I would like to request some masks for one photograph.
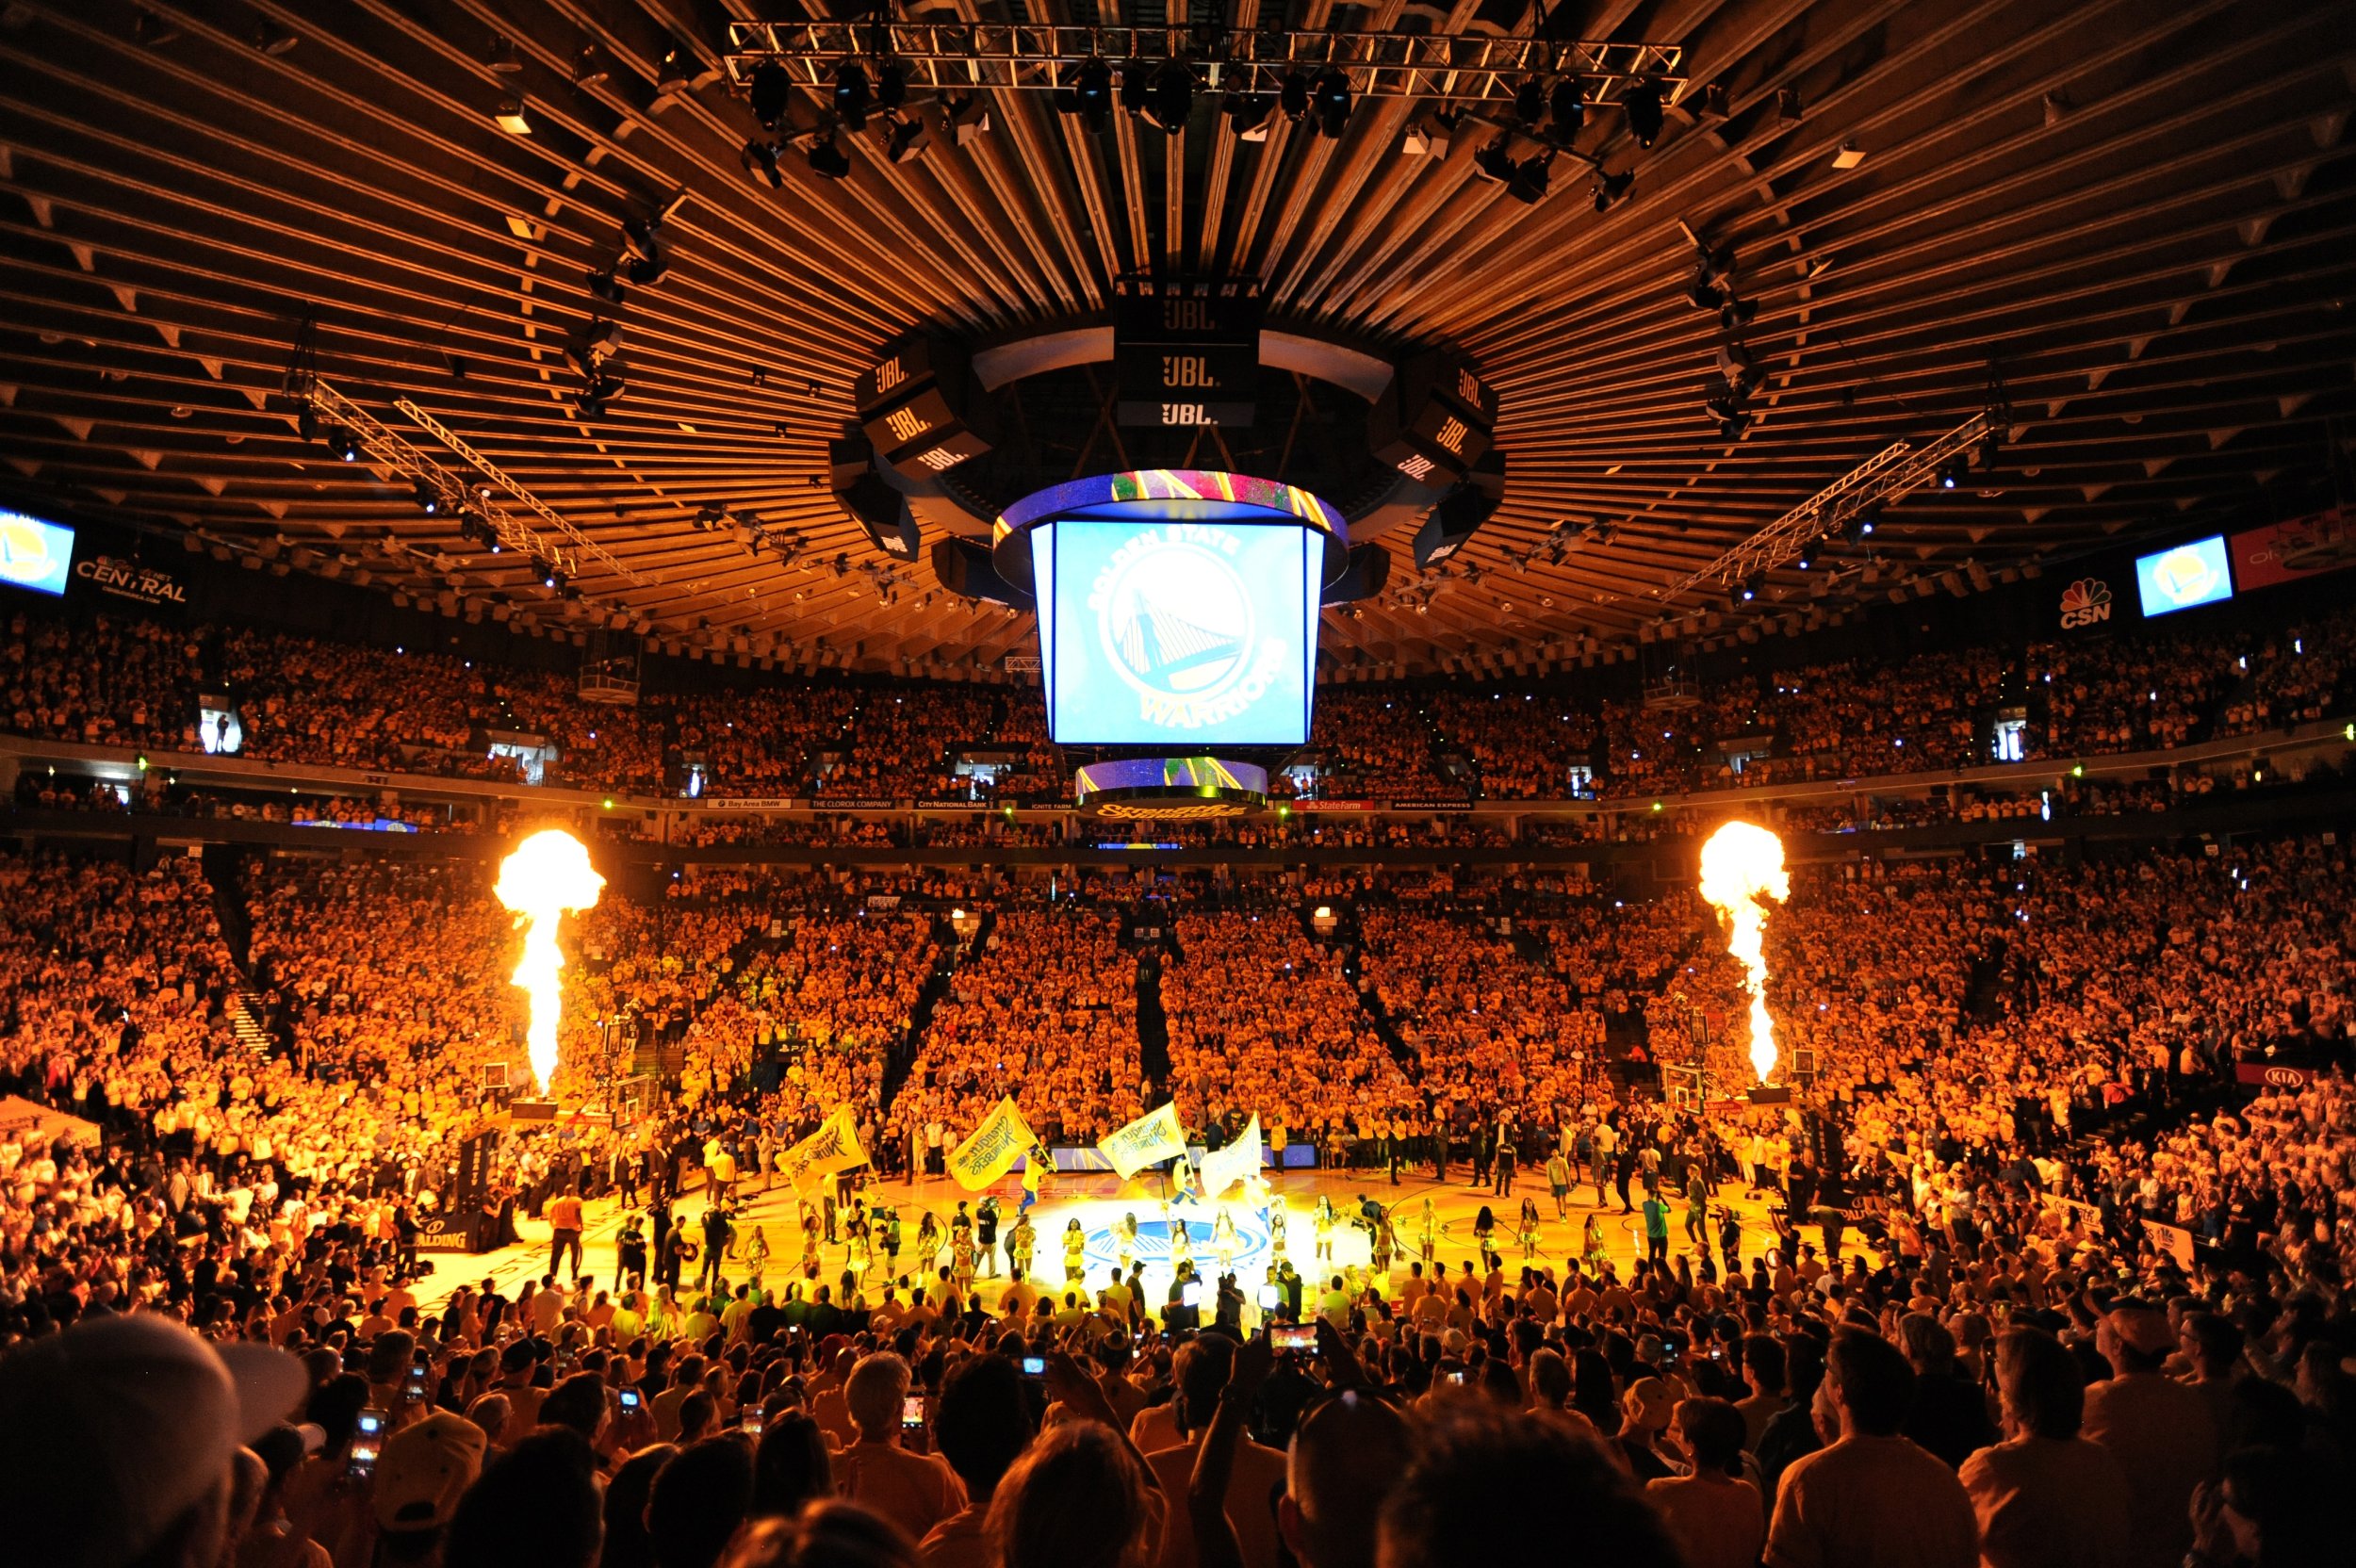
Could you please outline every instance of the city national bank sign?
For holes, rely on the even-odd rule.
[[[149,606],[170,604],[186,608],[185,587],[170,572],[105,555],[88,557],[74,564],[74,575],[101,592]]]

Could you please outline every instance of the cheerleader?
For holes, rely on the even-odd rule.
[[[1014,1271],[1024,1279],[1032,1278],[1036,1235],[1036,1232],[1027,1214],[1019,1214],[1017,1222],[1009,1235]]]
[[[1213,1249],[1218,1261],[1219,1274],[1225,1275],[1232,1273],[1235,1256],[1240,1248],[1240,1239],[1231,1215],[1223,1206],[1215,1219],[1212,1235]]]
[[[942,1243],[941,1231],[936,1216],[928,1208],[921,1216],[916,1241],[916,1259],[922,1272],[929,1273],[938,1266],[939,1255]]]
[[[1125,1213],[1115,1228],[1115,1237],[1119,1274],[1125,1278],[1133,1266],[1139,1242],[1139,1227],[1134,1213]]]
[[[1436,1261],[1437,1243],[1439,1238],[1439,1224],[1432,1200],[1428,1195],[1422,1201],[1417,1235],[1421,1261],[1429,1269]]]
[[[1590,1212],[1585,1218],[1582,1238],[1582,1255],[1590,1271],[1600,1271],[1608,1257],[1606,1247],[1595,1212]]]
[[[1370,1245],[1372,1272],[1383,1278],[1386,1287],[1398,1249],[1396,1233],[1390,1217],[1386,1211],[1376,1225]]]
[[[1271,1208],[1268,1214],[1270,1261],[1272,1265],[1282,1265],[1288,1258],[1288,1221],[1285,1207],[1279,1200]]]
[[[960,1298],[971,1294],[976,1270],[976,1246],[970,1232],[961,1230],[955,1234],[950,1245],[952,1281]]]
[[[1526,1198],[1522,1201],[1518,1234],[1524,1262],[1534,1260],[1539,1256],[1541,1223],[1538,1210],[1533,1199]]]
[[[1333,1236],[1338,1222],[1338,1217],[1330,1196],[1320,1197],[1313,1216],[1313,1226],[1315,1237],[1314,1257],[1318,1264],[1330,1264],[1333,1259]]]
[[[756,1298],[761,1294],[763,1275],[769,1260],[770,1252],[763,1226],[755,1225],[750,1242],[745,1249],[744,1260],[751,1285]]]
[[[1491,1245],[1496,1227],[1495,1217],[1490,1207],[1484,1203],[1478,1210],[1474,1223],[1473,1233],[1478,1251],[1485,1267],[1495,1256]]]
[[[1064,1270],[1067,1282],[1078,1282],[1084,1278],[1086,1235],[1078,1219],[1074,1217],[1068,1221],[1063,1238]]]
[[[846,1271],[852,1278],[863,1282],[872,1266],[872,1247],[869,1226],[864,1218],[853,1218],[846,1232],[847,1256]]]
[[[803,1238],[801,1260],[806,1265],[818,1258],[822,1230],[820,1218],[816,1208],[806,1199],[799,1201],[800,1224]]]
[[[1174,1275],[1192,1265],[1190,1232],[1186,1221],[1180,1219],[1170,1222],[1170,1259]]]

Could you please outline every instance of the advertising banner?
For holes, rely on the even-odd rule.
[[[2306,1086],[2313,1076],[2307,1069],[2285,1065],[2253,1061],[2236,1063],[2236,1081],[2243,1085],[2277,1088],[2299,1088]]]
[[[2344,509],[2336,508],[2308,516],[2278,523],[2231,535],[2227,541],[2234,580],[2242,591],[2276,585],[2356,564],[2356,530]]]

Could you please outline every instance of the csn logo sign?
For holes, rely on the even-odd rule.
[[[2072,582],[2065,589],[2060,601],[2059,626],[2064,630],[2081,629],[2107,621],[2111,614],[2112,596],[2102,580],[2085,578]]]
[[[1119,547],[1093,581],[1088,600],[1107,662],[1138,699],[1140,719],[1156,727],[1191,729],[1233,720],[1261,699],[1284,670],[1288,649],[1283,640],[1264,634],[1248,587],[1235,564],[1243,542],[1230,530],[1196,523],[1143,531]]]

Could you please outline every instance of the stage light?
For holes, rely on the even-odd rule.
[[[1522,161],[1507,184],[1508,194],[1526,204],[1535,204],[1546,194],[1550,182],[1550,173],[1553,157],[1552,153],[1541,153]]]
[[[618,307],[624,302],[625,291],[613,270],[594,270],[587,274],[587,286],[594,296],[606,302]]]
[[[1940,467],[1938,473],[1938,487],[1943,490],[1953,490],[1959,484],[1965,466],[1960,457],[1951,459]]]
[[[788,113],[794,89],[794,80],[784,67],[774,61],[765,61],[753,72],[750,82],[750,106],[757,121],[765,130],[776,131]]]
[[[1328,66],[1316,79],[1316,103],[1318,131],[1326,138],[1337,139],[1344,134],[1351,108],[1351,90],[1348,76],[1338,68]]]
[[[578,404],[581,414],[589,417],[602,416],[610,403],[622,395],[625,385],[623,379],[617,372],[606,371],[590,375]]]
[[[1688,299],[1699,308],[1706,310],[1718,310],[1724,302],[1708,270],[1700,271],[1687,292]]]
[[[635,257],[626,262],[624,270],[630,283],[640,286],[651,286],[657,283],[667,273],[668,259],[659,252],[643,257]]]
[[[1100,57],[1091,57],[1075,67],[1071,91],[1070,111],[1078,114],[1089,130],[1101,132],[1107,126],[1113,98],[1111,67]]]
[[[643,260],[652,258],[657,253],[657,220],[651,217],[634,216],[625,220],[620,227],[624,250],[632,258]]]
[[[523,136],[531,134],[532,127],[528,119],[524,103],[520,97],[511,96],[502,100],[496,109],[493,118],[500,129],[514,135]]]
[[[1222,101],[1222,109],[1232,132],[1242,141],[1263,142],[1267,139],[1268,124],[1275,107],[1264,95],[1230,93]]]
[[[1722,327],[1729,331],[1735,331],[1748,325],[1756,317],[1759,307],[1757,300],[1744,301],[1729,293],[1719,311]]]
[[[893,164],[905,164],[920,158],[929,146],[929,135],[920,118],[912,115],[895,124],[888,139],[888,155]]]
[[[322,431],[316,408],[306,400],[299,410],[297,427],[299,435],[305,441],[320,440]]]
[[[1548,111],[1556,135],[1564,139],[1575,137],[1583,125],[1585,104],[1582,85],[1576,77],[1566,76],[1556,81],[1549,97]]]
[[[1145,117],[1170,136],[1182,133],[1190,115],[1196,82],[1191,72],[1184,63],[1174,59],[1167,62],[1153,74]]]
[[[1722,438],[1730,441],[1738,439],[1749,429],[1753,416],[1746,412],[1737,412],[1721,417],[1720,422],[1720,432]]]
[[[340,462],[349,463],[354,462],[361,454],[361,445],[357,437],[348,429],[338,427],[329,432],[325,440],[332,456]]]
[[[1978,466],[1984,470],[1992,469],[1997,462],[2002,443],[2000,435],[1992,429],[1981,438],[1978,447]]]
[[[844,60],[837,68],[832,92],[832,104],[839,122],[855,132],[864,129],[875,100],[866,69],[855,60]]]
[[[1133,59],[1123,64],[1119,84],[1119,96],[1122,111],[1134,118],[1142,118],[1148,110],[1152,92],[1152,71],[1142,59]]]
[[[1818,558],[1819,547],[1816,541],[1810,540],[1800,547],[1794,561],[1797,568],[1804,571],[1811,569]]]
[[[535,556],[530,561],[530,566],[532,576],[544,586],[553,586],[555,568],[545,560]]]
[[[907,102],[908,74],[905,66],[895,61],[888,61],[879,66],[875,81],[875,101],[877,106],[888,112],[895,112]]]
[[[1877,514],[1869,509],[1851,515],[1843,525],[1843,536],[1850,543],[1854,544],[1874,533],[1878,525]]]
[[[1632,187],[1633,175],[1630,171],[1613,174],[1599,174],[1593,194],[1594,211],[1603,213],[1628,195]]]
[[[1642,147],[1649,149],[1655,144],[1661,131],[1663,122],[1663,107],[1661,89],[1658,83],[1650,79],[1642,79],[1627,90],[1621,100],[1621,106],[1626,114],[1630,133]]]
[[[949,101],[945,118],[955,146],[963,147],[969,144],[974,138],[990,130],[991,120],[988,102],[977,93],[961,99]]]
[[[757,178],[765,178],[773,188],[782,188],[783,185],[776,143],[756,139],[747,141],[740,153],[740,165]]]
[[[413,494],[420,511],[428,515],[437,514],[442,509],[442,498],[438,489],[423,479],[413,482]]]
[[[1741,600],[1745,603],[1753,602],[1758,598],[1764,585],[1764,574],[1755,573],[1742,580],[1739,590]]]
[[[807,153],[808,164],[813,173],[825,178],[839,180],[847,177],[851,171],[850,159],[831,136],[812,142]]]
[[[1518,165],[1510,153],[1511,134],[1501,133],[1476,153],[1473,160],[1476,172],[1480,177],[1497,183],[1510,182],[1518,172]]]
[[[1524,80],[1516,90],[1513,102],[1513,113],[1525,125],[1535,127],[1545,115],[1546,107],[1546,91],[1544,84],[1538,77],[1532,76]]]
[[[1298,123],[1307,116],[1310,103],[1310,87],[1306,75],[1298,70],[1287,72],[1281,80],[1279,91],[1279,108],[1288,121]]]

